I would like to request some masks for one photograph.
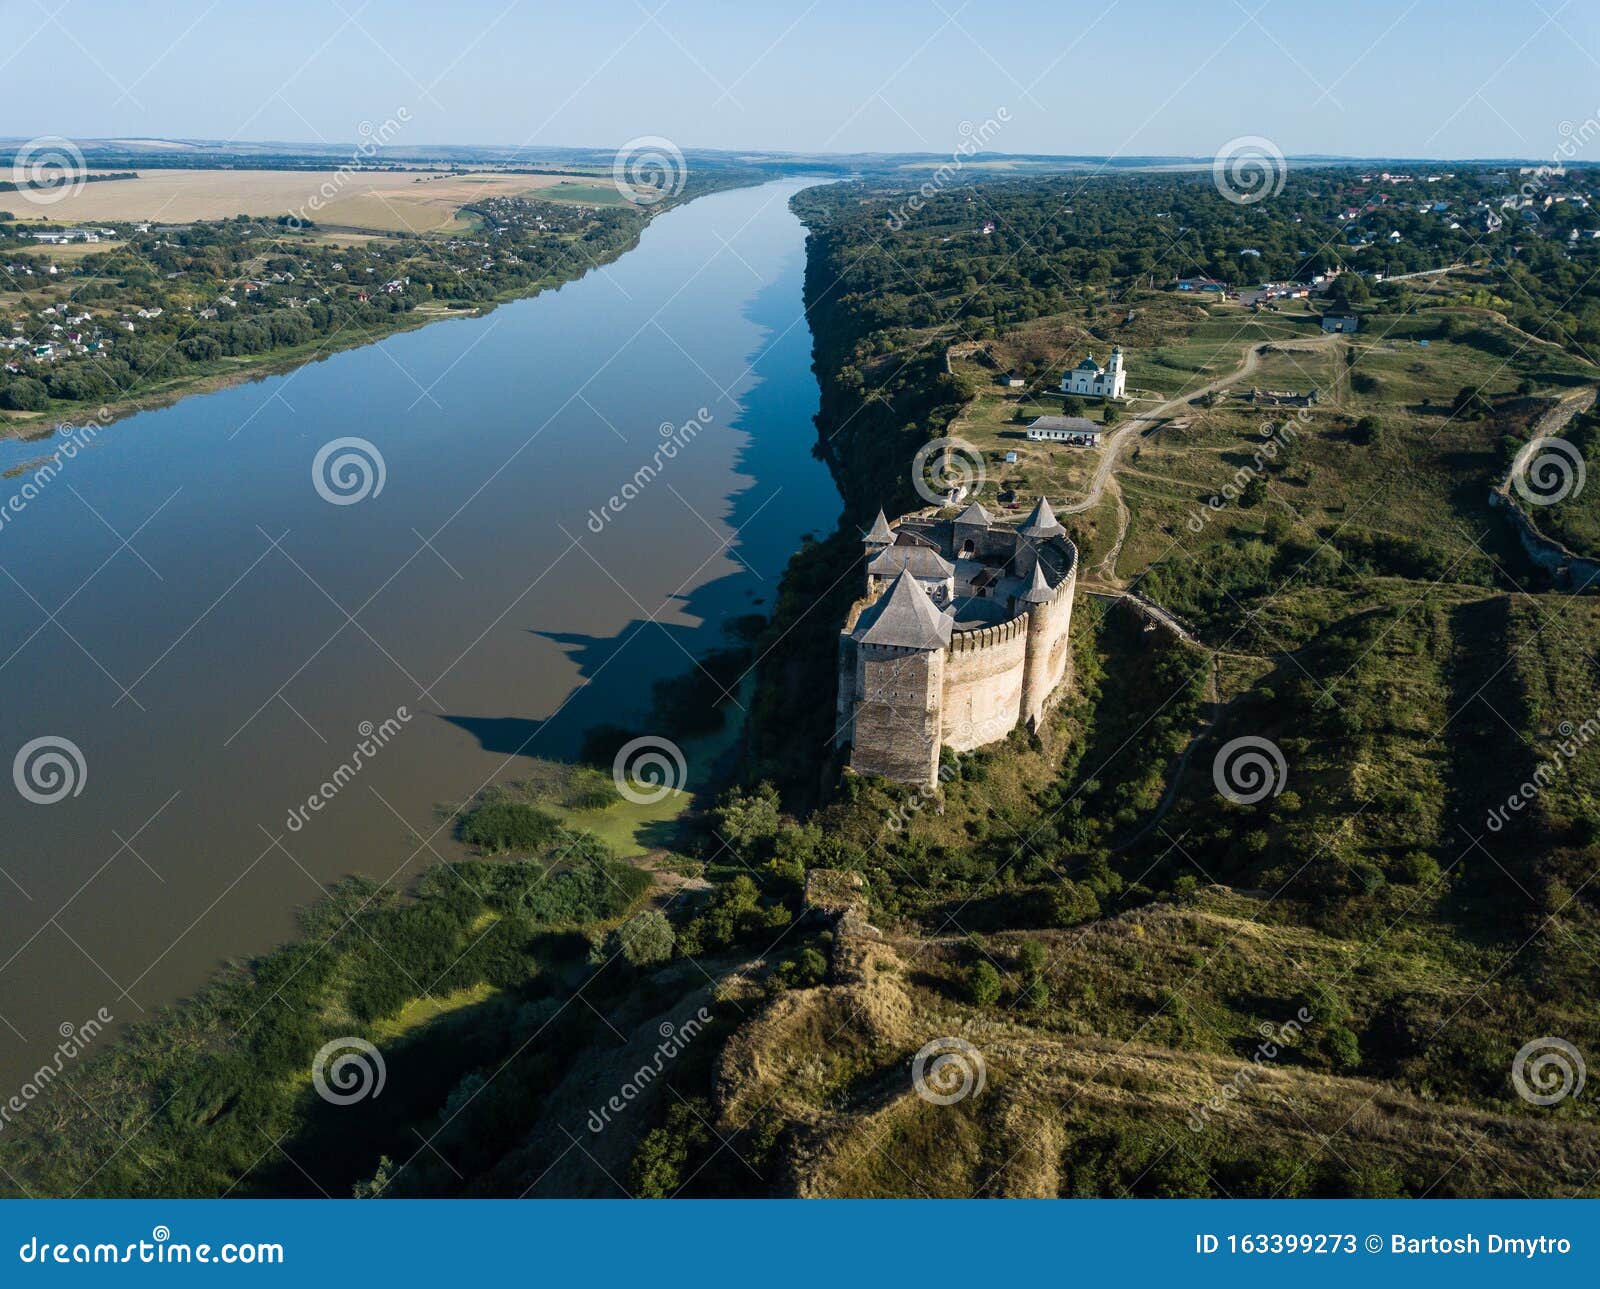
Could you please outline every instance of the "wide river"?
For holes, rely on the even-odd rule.
[[[189,993],[225,960],[259,954],[295,933],[295,911],[352,872],[401,883],[458,849],[439,809],[544,757],[571,756],[591,726],[640,720],[655,682],[721,642],[729,618],[772,607],[781,570],[804,534],[833,528],[840,499],[812,450],[817,395],[802,304],[804,230],[787,208],[799,180],[707,196],[656,218],[635,250],[559,290],[345,352],[276,377],[189,399],[103,428],[7,514],[0,530],[0,769],[14,772],[0,796],[0,1092],[54,1053],[60,1028],[106,1009],[121,1026]],[[404,707],[412,718],[297,832],[285,822],[375,727]],[[0,509],[23,492],[37,462],[61,446],[56,439],[0,443]],[[318,453],[338,438],[367,439],[382,461],[368,478]],[[620,508],[607,505],[644,465],[661,467]]]

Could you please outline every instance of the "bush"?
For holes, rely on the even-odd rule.
[[[992,964],[985,960],[976,963],[969,974],[968,987],[970,1000],[977,1006],[991,1006],[999,1002],[1002,991],[1002,983],[998,972]]]
[[[807,947],[802,949],[798,955],[783,962],[777,972],[778,981],[785,988],[808,988],[822,984],[828,977],[828,961],[817,948]]]
[[[1327,1026],[1322,1036],[1321,1047],[1335,1069],[1342,1071],[1353,1070],[1361,1064],[1361,1054],[1357,1037],[1345,1024],[1334,1022]]]
[[[467,818],[462,829],[462,839],[490,854],[499,854],[516,851],[528,852],[543,848],[555,835],[560,823],[555,817],[530,805],[507,801],[494,801],[482,805]]]

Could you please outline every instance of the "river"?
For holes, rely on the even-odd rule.
[[[39,483],[32,473],[65,439],[0,443],[0,508],[14,497],[0,529],[0,751],[14,778],[0,793],[0,1087],[6,1090],[55,1051],[60,1028],[107,1010],[121,1026],[193,991],[224,961],[262,953],[295,933],[295,911],[353,872],[402,884],[458,849],[439,809],[544,757],[572,756],[590,726],[642,719],[653,682],[721,643],[729,618],[770,609],[784,564],[805,533],[832,530],[841,504],[825,468],[811,456],[817,395],[802,304],[804,230],[787,207],[801,180],[709,195],[655,219],[634,251],[566,286],[477,317],[445,321],[253,383],[199,396],[101,428]],[[384,720],[409,716],[298,831],[285,822]],[[366,439],[343,465],[328,443]]]

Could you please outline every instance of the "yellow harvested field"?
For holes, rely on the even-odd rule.
[[[513,196],[571,181],[568,176],[527,174],[473,174],[414,171],[347,174],[338,171],[242,170],[143,171],[137,179],[96,181],[47,206],[31,207],[20,201],[12,202],[16,216],[58,223],[89,223],[125,220],[170,223],[222,219],[241,214],[270,217],[293,213],[325,225],[393,232],[436,232],[465,226],[457,221],[460,206],[490,196]]]

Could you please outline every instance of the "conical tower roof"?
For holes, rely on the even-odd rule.
[[[993,523],[992,518],[982,505],[974,501],[954,520],[956,524],[974,525],[988,527]]]
[[[950,617],[940,612],[916,578],[909,571],[901,573],[884,596],[861,615],[854,637],[859,643],[928,650],[941,649],[948,645],[953,623]]]
[[[1039,537],[1048,536],[1064,531],[1056,520],[1047,500],[1042,495],[1033,510],[1019,531],[1025,537]]]
[[[1042,562],[1036,561],[1031,585],[1020,598],[1025,603],[1047,603],[1054,600],[1055,594],[1051,587]]]
[[[891,544],[895,541],[894,535],[883,512],[881,507],[871,528],[864,536],[863,541],[867,544]]]

